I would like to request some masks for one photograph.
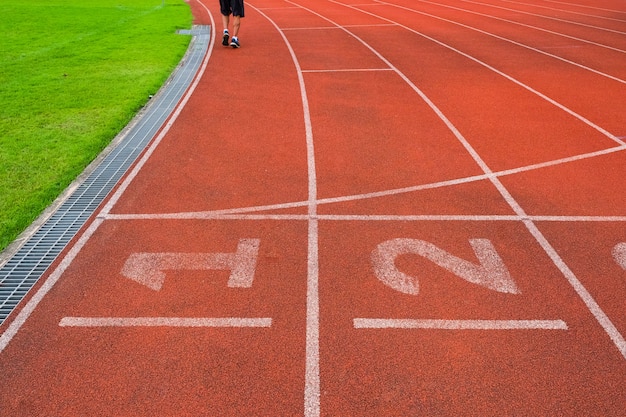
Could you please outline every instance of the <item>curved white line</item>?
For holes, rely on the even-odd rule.
[[[621,22],[626,23],[626,20],[608,17],[606,16],[595,15],[584,13],[577,12],[569,10],[554,8],[552,7],[542,6],[538,4],[532,4],[514,1],[508,0],[503,0],[501,1],[517,4],[539,8],[549,10],[560,12],[568,13],[581,16],[587,17],[607,20]]]
[[[452,24],[501,40],[532,51],[537,53],[542,54],[561,61],[580,68],[623,84],[626,84],[626,80],[621,79],[611,75],[559,56],[542,50],[489,32],[455,21],[451,20],[403,6],[398,5],[380,0],[376,0],[378,3],[408,11]]]
[[[578,22],[548,16],[534,13],[526,12],[520,10],[497,6],[490,4],[467,0],[460,0],[469,3],[510,11],[518,13],[532,16],[561,22],[569,24],[576,25],[609,32],[620,34],[626,34],[626,32],[623,32],[601,27],[585,24]]]
[[[516,25],[544,32],[585,43],[622,53],[626,53],[626,50],[624,50],[607,45],[558,32],[536,26],[531,25],[503,18],[458,7],[433,2],[425,0],[417,0],[423,3],[431,4],[455,10],[463,11],[463,12],[480,16]]]
[[[485,180],[491,177],[500,177],[549,167],[601,156],[616,152],[626,151],[626,146],[618,146],[616,147],[535,164],[495,172],[491,175],[484,174],[448,180],[374,192],[317,199],[317,206],[322,205],[384,197],[409,193],[429,189],[441,188]],[[250,218],[247,213],[305,207],[309,205],[309,201],[297,201],[293,202],[279,203],[269,205],[238,207],[227,209],[187,212],[160,213],[110,214],[105,215],[107,219],[150,219],[154,218],[169,219],[193,218],[197,219],[232,218],[237,215],[241,215],[241,218]],[[267,213],[266,218],[285,219],[290,218],[299,219],[304,215],[294,214],[275,214]]]
[[[587,8],[595,10],[606,11],[614,13],[617,13],[626,14],[626,11],[610,9],[591,6],[581,4],[564,2],[552,0],[544,0],[547,2],[553,3],[562,4],[570,6],[574,6],[582,8]]]
[[[315,158],[312,128],[308,101],[304,79],[301,67],[294,50],[284,33],[272,19],[260,10],[251,5],[249,5],[268,20],[275,28],[281,36],[288,49],[296,68],[300,89],[303,108],[306,138],[308,169],[308,248],[307,263],[306,340],[305,378],[304,401],[304,412],[306,417],[316,417],[320,415],[320,375],[319,352],[319,282],[318,259],[318,232],[317,207],[317,190]]]

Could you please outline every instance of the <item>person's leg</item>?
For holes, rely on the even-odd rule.
[[[244,17],[244,0],[232,0],[231,6],[232,4],[233,16],[233,38],[231,41],[230,46],[237,48],[239,47],[239,43],[238,36],[240,30],[241,18]]]
[[[239,48],[240,46],[238,38],[238,35],[240,27],[240,16],[234,15],[233,16],[233,35],[230,44],[231,47],[235,48]]]
[[[241,17],[239,16],[233,16],[233,37],[238,37],[238,33],[239,33]]]
[[[230,16],[228,15],[223,15],[222,13],[223,32],[223,36],[222,45],[227,46],[229,45],[229,31],[228,31]]]
[[[230,15],[222,15],[222,19],[223,27],[224,31],[228,31],[230,20]]]
[[[220,10],[222,17],[223,29],[225,32],[228,31],[229,22],[229,18],[230,16],[233,12],[231,2],[231,0],[219,0]]]

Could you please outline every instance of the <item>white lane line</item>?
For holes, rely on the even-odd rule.
[[[401,222],[408,221],[469,221],[512,222],[528,220],[550,222],[626,222],[626,216],[600,216],[534,215],[521,216],[516,214],[506,215],[448,215],[434,214],[412,215],[378,215],[344,214],[335,215],[331,214],[318,214],[315,218],[320,221],[397,221]],[[170,214],[110,214],[102,219],[119,221],[132,220],[245,220],[297,221],[309,221],[312,217],[308,215],[249,215],[210,214],[200,217],[195,213],[182,213]]]
[[[532,4],[515,1],[507,0],[503,0],[501,1],[517,4],[554,11],[573,14],[581,16],[614,21],[626,23],[626,20],[608,17],[609,16],[596,15],[585,13],[577,12],[570,10],[556,8],[544,6],[537,4]]]
[[[329,204],[368,199],[396,195],[429,189],[433,189],[469,183],[488,179],[492,177],[500,177],[539,169],[587,159],[622,151],[626,151],[626,146],[622,145],[597,151],[530,165],[496,172],[443,181],[368,193],[318,199],[317,205]],[[140,214],[106,214],[107,219],[187,219],[207,219],[226,218],[239,219],[233,215],[265,211],[305,207],[309,206],[309,201],[299,201],[297,202],[279,203],[271,205],[254,206],[196,212]],[[292,214],[278,215],[268,214],[264,217],[260,217],[259,220],[273,219],[280,220],[290,219],[299,220],[308,219],[305,215]],[[253,217],[240,217],[247,219],[256,219]],[[620,141],[626,138],[620,136]]]
[[[572,156],[530,165],[501,171],[494,172],[494,176],[498,177],[520,173],[544,168],[582,160],[607,155],[612,153],[626,151],[626,142],[617,146],[596,151]],[[617,137],[617,139],[623,142],[624,137]]]
[[[527,228],[562,273],[588,309],[610,338],[622,355],[626,360],[626,341],[623,336],[608,316],[585,287],[580,281],[543,234],[531,220],[524,221]]]
[[[455,21],[447,19],[434,15],[406,7],[378,0],[381,3],[390,6],[439,20],[465,28],[512,44],[561,61],[615,81],[626,85],[626,80],[621,79],[619,78],[570,60],[528,45],[477,28]]]
[[[466,9],[443,4],[431,2],[426,0],[417,0],[423,3],[432,4],[451,9],[466,12],[464,13],[472,14],[520,26],[543,32],[585,43],[622,53],[626,53],[626,50],[621,49],[588,40],[543,28],[503,18]]]
[[[581,26],[598,30],[616,33],[619,34],[626,34],[626,32],[623,32],[602,27],[591,25],[586,24],[578,22],[549,16],[533,13],[521,11],[522,10],[508,8],[485,3],[467,0],[460,0],[468,3],[475,4],[488,7],[500,9],[507,11],[523,14],[546,19],[556,21],[573,25]]]
[[[567,324],[561,320],[453,320],[431,319],[392,319],[370,318],[356,318],[352,321],[355,329],[387,329],[391,328],[406,329],[431,329],[454,330],[568,330]]]
[[[347,33],[353,36],[396,71],[401,78],[425,101],[451,131],[500,193],[503,198],[518,216],[524,219],[523,223],[538,243],[565,277],[593,316],[613,342],[623,357],[626,359],[626,340],[592,296],[571,270],[537,227],[529,218],[527,214],[502,183],[494,174],[486,163],[456,127],[442,112],[410,79],[394,66],[376,50],[356,35],[345,29]],[[625,143],[615,136],[562,105],[534,90],[530,87],[503,73],[477,59],[454,48],[442,42],[411,29],[398,24],[406,29],[454,51],[492,70],[519,85],[533,92],[592,126],[620,144],[625,146]],[[357,8],[330,0],[332,2],[376,17],[393,23],[397,23],[383,17],[361,10]],[[309,11],[328,21],[332,21],[310,10]]]
[[[534,221],[553,222],[622,222],[626,221],[626,216],[558,216],[540,215],[535,216],[528,216],[528,220]]]
[[[341,28],[334,26],[317,26],[315,27],[291,27],[281,28],[282,31],[295,31],[306,30],[304,31],[313,30],[337,30]],[[397,26],[394,24],[363,24],[359,25],[355,24],[356,25],[347,25],[344,27],[354,27],[358,28],[369,27],[390,27]],[[298,7],[293,7],[296,8]]]
[[[318,220],[337,221],[415,221],[470,221],[481,222],[485,221],[494,222],[509,222],[530,220],[531,221],[558,222],[626,222],[626,216],[551,216],[539,215],[535,216],[531,215],[526,216],[514,215],[412,215],[347,215],[318,215]]]
[[[214,213],[209,211],[207,212],[188,212],[166,213],[151,213],[111,214],[102,217],[108,220],[197,220],[276,220],[283,221],[287,220],[302,221],[310,220],[311,216],[304,214],[300,215],[282,214],[240,214]]]
[[[613,13],[626,14],[626,11],[622,10],[618,10],[603,8],[574,3],[563,2],[554,0],[544,0],[547,2],[561,4],[570,6],[574,6],[582,8],[588,8],[593,10],[606,11]]]
[[[394,71],[390,68],[368,68],[370,69],[365,68],[367,69],[331,69],[311,70],[311,69],[301,71],[304,73],[325,73],[346,72],[366,72],[389,71]]]
[[[305,376],[304,397],[304,413],[306,417],[318,417],[320,413],[320,375],[319,352],[319,297],[318,246],[317,189],[315,155],[313,136],[309,105],[303,73],[296,54],[282,29],[268,16],[258,9],[251,5],[249,5],[268,20],[275,28],[282,38],[292,58],[293,63],[296,69],[301,95],[303,110],[306,140],[308,179],[308,198],[307,202],[308,218],[307,281],[306,316]]]
[[[304,408],[306,417],[316,417],[320,416],[320,386],[319,337],[319,273],[318,250],[319,246],[318,237],[318,221],[314,219],[309,219],[308,246],[307,277],[307,304],[306,331],[306,354],[305,377]]]
[[[199,318],[177,317],[64,317],[59,323],[59,327],[252,327],[269,328],[272,324],[272,318],[245,318],[235,317],[213,318],[209,317]]]
[[[566,157],[550,161],[494,172],[431,183],[417,185],[382,191],[360,194],[329,198],[318,199],[318,205],[329,204],[382,197],[414,192],[423,190],[447,187],[511,175],[520,173],[583,160],[618,152],[626,151],[626,143],[615,147],[593,152]],[[620,141],[624,138],[618,138]]]

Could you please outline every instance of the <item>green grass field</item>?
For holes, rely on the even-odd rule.
[[[192,20],[189,6],[181,0],[0,0],[0,142],[0,251],[13,241],[80,173],[113,139],[161,86],[177,65],[186,51],[191,37],[176,34],[176,29],[190,29]]]

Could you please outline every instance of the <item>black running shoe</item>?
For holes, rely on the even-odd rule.
[[[237,38],[233,37],[230,43],[230,46],[233,48],[239,48],[240,46],[239,42]]]
[[[229,44],[229,35],[228,31],[225,31],[223,35],[222,45],[224,46],[228,46]]]

